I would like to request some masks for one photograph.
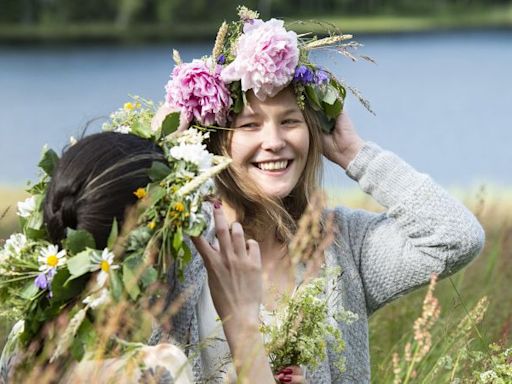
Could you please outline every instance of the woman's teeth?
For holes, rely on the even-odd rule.
[[[281,170],[286,168],[288,164],[288,160],[283,160],[285,161],[268,162],[260,163],[256,163],[257,167],[263,170]]]

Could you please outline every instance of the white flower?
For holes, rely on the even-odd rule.
[[[113,133],[114,132],[125,134],[129,134],[131,132],[131,128],[130,127],[126,125],[121,125],[123,126],[116,127],[113,129]]]
[[[182,160],[190,162],[197,165],[201,171],[210,168],[212,163],[213,155],[206,150],[206,145],[202,144],[185,144],[181,143],[180,145],[172,147],[170,151],[170,155],[174,158],[178,160]]]
[[[30,216],[35,209],[36,203],[35,197],[31,196],[24,201],[22,202],[18,202],[17,205],[17,212],[18,216],[26,218]]]
[[[190,128],[185,131],[177,138],[177,142],[180,144],[201,144],[204,140],[209,138],[209,132],[203,132],[195,128]]]
[[[498,379],[497,373],[492,370],[490,370],[480,374],[480,378],[481,382],[486,383],[493,383],[495,379]]]
[[[75,145],[78,141],[74,136],[70,136],[69,141],[69,142],[71,146]]]
[[[38,258],[38,261],[40,265],[39,270],[44,273],[46,273],[51,270],[55,270],[56,268],[65,264],[66,260],[66,251],[64,250],[59,251],[57,245],[50,245],[47,247],[42,249]]]
[[[105,303],[109,300],[109,294],[108,290],[104,288],[98,293],[88,296],[82,302],[92,309],[94,309],[101,305]]]
[[[8,240],[6,240],[4,248],[7,253],[18,256],[25,247],[26,247],[27,243],[27,239],[25,235],[20,233],[16,233],[11,235]]]
[[[118,269],[120,265],[113,265],[113,261],[115,256],[107,247],[103,251],[98,263],[94,270],[100,270],[97,276],[97,284],[100,288],[104,286],[109,276],[109,271],[112,269]]]

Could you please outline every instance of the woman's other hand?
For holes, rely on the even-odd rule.
[[[357,133],[347,113],[348,112],[342,112],[338,117],[336,121],[335,128],[331,134],[323,134],[323,153],[326,158],[346,169],[348,165],[355,157],[364,144],[364,142]]]
[[[289,366],[282,369],[273,377],[281,383],[300,384],[305,384],[305,378],[301,367],[297,366]]]

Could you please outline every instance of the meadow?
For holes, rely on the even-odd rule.
[[[466,268],[452,276],[437,283],[432,291],[426,287],[399,299],[380,310],[370,320],[370,335],[372,374],[372,383],[512,383],[512,290],[509,285],[512,280],[512,195],[510,191],[481,187],[471,191],[466,190],[452,191],[478,217],[486,232],[486,243],[482,254]],[[0,188],[0,239],[4,239],[17,229],[15,202],[25,199],[26,194],[18,188]],[[358,190],[344,191],[329,191],[329,205],[343,205],[377,211],[383,210],[373,200]],[[0,346],[4,341],[10,325],[0,322]]]

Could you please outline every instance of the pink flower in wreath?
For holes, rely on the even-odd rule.
[[[229,91],[220,76],[221,66],[217,65],[213,66],[209,62],[202,60],[194,60],[191,62],[177,65],[172,71],[171,78],[165,87],[166,91],[166,104],[171,108],[175,108],[179,109],[183,117],[189,122],[194,120],[203,125],[212,125],[216,123],[221,126],[225,126],[232,101]]]
[[[299,52],[296,32],[285,30],[283,21],[274,19],[264,22],[258,19],[244,25],[244,32],[239,39],[236,49],[236,59],[223,69],[221,75],[223,80],[228,83],[240,80],[243,92],[252,89],[258,99],[265,100],[267,96],[271,98],[289,84],[293,77],[299,58]]]

